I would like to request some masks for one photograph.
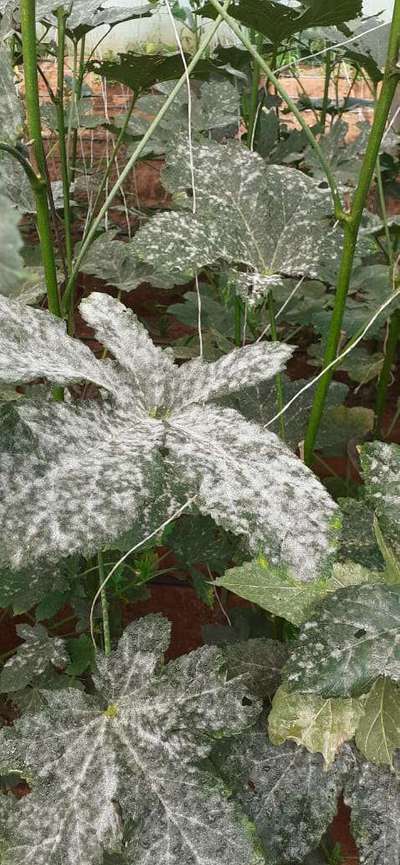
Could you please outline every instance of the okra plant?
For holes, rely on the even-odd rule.
[[[391,26],[362,20],[362,0],[302,0],[294,7],[278,0],[165,2],[178,44],[160,55],[130,51],[102,58],[88,48],[88,33],[159,12],[162,2],[121,8],[94,0],[0,0],[0,509],[0,605],[5,616],[18,616],[16,649],[7,645],[0,673],[0,864],[5,865],[302,865],[340,861],[341,851],[330,844],[328,832],[341,796],[350,807],[352,831],[363,865],[393,865],[400,860],[400,500],[400,446],[392,442],[386,416],[399,333],[398,219],[388,214],[386,193],[398,169],[398,140],[388,120],[399,78],[400,0],[395,0]],[[220,605],[226,621],[204,626],[204,646],[170,660],[171,625],[161,611],[140,617],[130,605],[148,598],[152,583],[173,581],[178,572],[208,608]],[[124,188],[142,159],[161,159],[164,204],[153,213],[133,208]],[[290,97],[283,76],[310,53],[323,57],[323,97]],[[131,90],[126,112],[101,114],[93,103],[99,78]],[[136,289],[166,297],[153,338],[135,308]],[[87,167],[81,153],[93,128],[107,136],[107,165]],[[316,469],[346,456],[364,485],[348,476],[319,480]],[[375,108],[372,123],[361,123],[358,136],[349,143],[346,118],[354,107]],[[345,62],[353,71],[345,97],[339,97],[340,69]],[[230,47],[214,43],[223,21],[235,37]],[[192,34],[193,53],[184,53],[176,22]],[[365,80],[372,98],[362,101],[351,95],[358,80]],[[300,379],[294,366],[298,342],[307,379]],[[186,326],[177,339],[168,338],[171,320]],[[49,169],[52,147],[59,155],[59,177]],[[96,290],[85,289],[82,275],[97,279]],[[121,202],[129,236],[123,239],[120,220]],[[244,600],[244,607],[230,607],[230,593]],[[369,32],[383,31],[379,46]]]

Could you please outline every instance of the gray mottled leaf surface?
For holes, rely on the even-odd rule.
[[[57,567],[49,568],[37,566],[18,571],[13,571],[6,569],[0,569],[0,608],[12,607],[14,614],[20,614],[28,611],[51,592],[65,590],[68,586],[68,580],[62,568]]]
[[[47,631],[42,625],[29,626],[30,625],[17,625],[17,635],[25,641],[18,648],[16,654],[7,660],[0,674],[0,692],[11,692],[21,690],[36,677],[45,672],[50,664],[59,667],[65,667],[69,659],[62,638],[50,638]]]
[[[352,773],[345,787],[345,802],[351,809],[351,829],[360,853],[360,865],[397,865],[400,858],[400,784],[396,775],[373,764],[360,761],[359,770]]]
[[[16,288],[22,281],[23,261],[21,254],[23,243],[18,229],[19,215],[13,208],[9,199],[2,194],[0,188],[0,232],[1,236],[0,259],[0,295],[9,295],[15,292]]]
[[[279,685],[283,667],[288,655],[287,647],[278,641],[264,638],[254,638],[243,642],[233,642],[224,646],[223,650],[227,665],[228,672],[230,677],[243,676],[249,691],[261,699],[271,698]]]
[[[336,813],[338,798],[349,759],[346,751],[336,761],[331,769],[327,772],[321,754],[310,754],[306,749],[287,743],[277,747],[270,744],[264,732],[252,731],[223,745],[214,751],[213,757],[219,769],[247,814],[255,823],[257,831],[261,839],[269,865],[300,865],[307,854],[316,847]]]
[[[361,453],[361,460],[366,489],[366,497],[368,502],[374,510],[378,519],[379,525],[384,537],[389,543],[396,555],[400,559],[400,446],[393,444],[387,444],[379,442],[374,442],[364,446]]]
[[[201,765],[216,738],[242,732],[256,717],[260,708],[249,701],[243,706],[246,691],[240,679],[226,683],[218,649],[204,648],[161,669],[161,654],[168,641],[169,625],[159,617],[149,616],[130,625],[116,654],[100,661],[96,680],[99,691],[89,696],[75,689],[46,692],[46,709],[17,721],[12,732],[0,733],[0,764],[10,763],[30,773],[32,791],[10,815],[10,844],[1,865],[86,865],[103,862],[103,852],[121,849],[124,826],[128,831],[127,861],[140,865],[151,862],[190,865],[262,865],[234,805],[225,799],[221,783]]]
[[[4,43],[0,43],[0,140],[5,143],[14,145],[22,131],[23,127],[23,116],[21,103],[18,97],[14,81],[14,75],[10,52]]]
[[[400,587],[381,584],[371,585],[365,584],[342,589],[330,596],[322,602],[314,617],[303,626],[299,639],[291,654],[285,670],[286,681],[291,688],[307,693],[314,693],[326,696],[350,696],[365,693],[379,676],[386,676],[400,682]]]
[[[239,388],[250,367],[252,378],[268,378],[280,368],[291,350],[274,344],[250,346],[215,364],[188,363],[182,372],[173,365],[169,354],[154,346],[142,324],[123,304],[107,295],[95,293],[81,303],[81,314],[118,362],[99,362],[81,343],[66,336],[62,323],[46,313],[0,300],[0,365],[5,381],[26,381],[41,376],[63,382],[85,379],[104,386],[113,394],[109,399],[59,403],[21,400],[7,415],[6,442],[0,457],[2,560],[17,569],[46,557],[53,560],[79,551],[92,552],[135,527],[141,539],[192,498],[202,513],[212,516],[218,525],[246,538],[254,552],[265,551],[304,580],[313,580],[334,548],[335,505],[314,475],[272,434],[244,421],[237,412],[204,404],[209,399]]]
[[[335,264],[341,247],[341,235],[331,221],[331,204],[329,194],[317,187],[312,180],[298,171],[277,166],[266,166],[262,158],[238,144],[204,144],[194,146],[194,172],[196,191],[196,214],[191,213],[193,201],[187,193],[191,188],[191,173],[187,140],[182,140],[168,158],[162,182],[173,195],[174,204],[181,209],[155,216],[136,234],[134,246],[140,259],[153,266],[155,270],[190,278],[203,268],[220,262],[245,265],[252,271],[265,276],[277,274],[318,276],[324,263]]]

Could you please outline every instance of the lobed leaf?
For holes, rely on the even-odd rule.
[[[65,667],[69,660],[65,648],[64,640],[57,638],[50,638],[45,628],[40,625],[31,626],[23,624],[16,627],[18,636],[25,641],[17,650],[16,654],[7,660],[0,674],[0,693],[11,692],[21,690],[35,678],[45,672],[50,664],[59,667]]]

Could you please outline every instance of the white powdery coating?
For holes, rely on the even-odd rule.
[[[208,406],[203,408],[195,407],[169,419],[170,431],[165,439],[172,463],[184,478],[190,489],[197,490],[197,504],[202,512],[210,514],[217,523],[237,534],[246,535],[252,552],[257,553],[261,548],[270,555],[273,564],[284,563],[301,580],[312,580],[318,576],[322,560],[332,551],[328,525],[336,510],[336,506],[317,479],[275,435],[243,420],[239,414],[232,410]]]
[[[133,246],[139,258],[154,267],[156,272],[192,276],[204,267],[220,262],[246,265],[259,277],[278,275],[318,277],[324,265],[337,263],[340,252],[342,237],[341,230],[333,226],[330,191],[319,189],[315,182],[297,170],[279,166],[267,166],[261,157],[236,143],[221,146],[212,142],[193,147],[196,188],[196,213],[189,212],[191,201],[186,194],[192,183],[187,140],[181,140],[169,158],[163,176],[164,185],[173,193],[175,202],[186,206],[187,210],[164,213],[153,217],[135,236]]]
[[[399,538],[400,528],[400,447],[395,444],[387,444],[379,442],[375,442],[366,445],[362,448],[361,459],[366,488],[366,495],[377,516],[382,532],[397,556],[400,556],[400,542]]]
[[[258,703],[243,705],[247,693],[240,679],[226,683],[219,651],[208,646],[162,668],[161,653],[168,644],[169,624],[156,615],[130,624],[117,651],[106,659],[101,657],[96,682],[99,691],[93,697],[71,689],[45,692],[47,708],[17,722],[11,734],[0,734],[0,761],[30,771],[33,791],[10,813],[8,834],[10,841],[1,863],[7,865],[101,865],[104,850],[111,850],[123,842],[123,820],[129,821],[129,846],[127,861],[161,863],[168,861],[169,865],[198,865],[212,861],[214,865],[262,865],[237,817],[233,806],[224,799],[222,787],[214,777],[198,767],[198,762],[209,754],[214,738],[242,732],[259,715]]]
[[[18,636],[25,641],[17,650],[16,654],[11,657],[5,664],[0,675],[0,692],[11,692],[20,690],[31,681],[34,677],[44,673],[50,664],[60,667],[65,667],[70,659],[65,647],[64,641],[60,638],[50,638],[46,629],[40,625],[32,627],[25,625],[18,625],[17,630]]]

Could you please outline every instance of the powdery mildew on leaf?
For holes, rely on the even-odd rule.
[[[379,678],[374,684],[365,701],[363,717],[360,722],[356,736],[356,744],[359,749],[369,761],[378,764],[386,764],[393,767],[393,760],[396,749],[400,749],[400,687],[388,678]]]
[[[62,323],[47,313],[20,307],[14,302],[0,301],[0,379],[26,381],[41,377],[63,383],[87,378],[112,393],[109,399],[59,403],[47,401],[26,402],[13,408],[7,446],[0,457],[2,552],[5,562],[20,570],[27,562],[59,558],[79,551],[92,552],[137,525],[142,538],[193,497],[197,507],[223,527],[247,538],[252,551],[266,550],[276,564],[282,562],[302,580],[314,580],[333,548],[332,524],[337,508],[315,476],[272,434],[244,421],[236,411],[205,405],[206,401],[240,388],[249,368],[252,378],[268,378],[280,369],[292,350],[269,343],[246,347],[213,364],[189,362],[182,371],[173,365],[168,353],[156,348],[132,312],[108,295],[94,293],[80,305],[81,314],[94,329],[97,338],[112,352],[117,362],[99,362],[82,344],[66,336]]]
[[[0,295],[9,295],[15,293],[16,286],[21,283],[23,275],[23,260],[21,255],[21,251],[23,244],[21,236],[18,229],[19,215],[16,210],[12,208],[11,203],[8,198],[1,194],[0,189],[0,234],[2,239],[0,250]]]
[[[155,216],[135,235],[134,246],[139,258],[157,271],[190,278],[204,268],[218,263],[246,265],[250,271],[265,276],[278,274],[317,277],[323,265],[335,265],[340,254],[341,234],[331,221],[332,207],[329,192],[319,189],[311,179],[296,170],[280,166],[267,166],[261,157],[236,143],[222,146],[211,142],[193,147],[196,193],[196,214],[191,212],[193,202],[187,193],[192,187],[188,142],[184,138],[168,157],[162,182],[173,195],[174,203],[184,209]]]
[[[66,577],[62,570],[56,567],[46,568],[37,566],[27,568],[21,571],[13,571],[6,569],[0,569],[0,608],[12,607],[13,611],[17,615],[28,611],[51,592],[64,590],[68,584]]]
[[[282,685],[275,695],[268,721],[268,729],[271,742],[276,745],[282,744],[289,738],[313,752],[322,753],[327,766],[331,766],[335,759],[336,755],[343,743],[352,739],[363,714],[363,706],[360,700],[350,699],[325,699],[314,695],[291,693]]]
[[[225,681],[219,650],[206,647],[161,668],[161,653],[168,643],[169,622],[153,615],[128,626],[115,653],[99,661],[96,679],[97,693],[90,696],[73,689],[46,693],[47,709],[17,721],[12,732],[0,733],[0,765],[10,760],[14,767],[24,766],[31,779],[32,791],[9,816],[11,841],[1,865],[101,865],[104,850],[125,851],[127,862],[182,865],[262,865],[249,836],[243,828],[234,806],[225,799],[220,782],[201,765],[210,751],[214,739],[242,732],[257,717],[259,706],[245,699],[247,692],[240,680]]]
[[[261,699],[271,698],[279,684],[283,667],[287,659],[288,649],[284,644],[272,639],[254,638],[243,642],[234,642],[224,646],[223,651],[227,666],[229,677],[243,676],[249,691]]]
[[[0,692],[13,692],[22,689],[36,677],[45,672],[48,667],[52,664],[57,667],[65,667],[69,661],[69,657],[66,651],[64,641],[60,638],[51,638],[45,628],[40,625],[31,626],[23,624],[17,626],[16,630],[19,637],[24,640],[23,644],[17,648],[16,654],[7,660],[0,674]]]
[[[359,771],[354,770],[345,786],[345,802],[352,810],[351,829],[359,850],[360,865],[397,865],[400,859],[400,783],[396,775],[370,763],[359,760]]]
[[[213,752],[213,759],[248,816],[254,821],[265,851],[265,858],[269,865],[291,865],[303,863],[305,856],[317,846],[336,813],[338,797],[342,786],[344,774],[350,761],[350,755],[345,750],[328,771],[320,754],[311,754],[305,749],[288,742],[278,747],[271,745],[264,732],[251,731],[224,744]]]
[[[0,43],[0,140],[5,143],[14,145],[23,130],[23,120],[22,105],[17,93],[14,81],[14,74],[12,64],[11,53],[4,43]],[[1,159],[4,154],[0,154]]]
[[[340,590],[322,602],[313,619],[305,623],[285,669],[285,681],[291,689],[306,693],[314,693],[329,697],[358,695],[368,691],[376,678],[383,675],[400,682],[400,587],[380,584],[372,585],[365,584]]]
[[[361,456],[362,467],[366,488],[367,500],[374,509],[383,535],[399,558],[400,556],[400,446],[393,444],[387,444],[378,442],[365,445],[362,449]]]

